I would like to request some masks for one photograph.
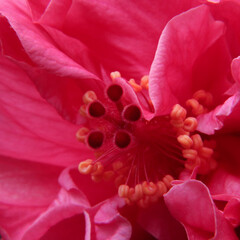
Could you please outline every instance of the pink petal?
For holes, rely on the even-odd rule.
[[[91,152],[84,145],[77,142],[75,138],[75,134],[79,127],[71,124],[61,118],[51,106],[46,101],[41,98],[32,83],[23,71],[13,64],[5,59],[0,58],[2,68],[0,70],[0,113],[1,111],[0,120],[0,148],[1,154],[7,155],[16,158],[20,156],[25,159],[35,161],[64,166],[77,163],[86,158],[86,156],[91,156]]]
[[[194,64],[198,57],[202,54],[218,40],[222,35],[224,31],[224,26],[222,22],[213,20],[208,8],[203,5],[173,18],[166,26],[160,38],[156,54],[150,72],[150,96],[153,102],[157,114],[162,114],[169,113],[170,110],[175,103],[184,101],[192,97],[193,91],[192,87],[195,83],[192,74]]]
[[[216,153],[218,154],[218,158],[217,158],[219,166],[208,178],[204,180],[214,198],[220,200],[228,200],[232,198],[239,197],[240,195],[240,177],[239,170],[240,166],[239,157],[239,150],[240,139],[238,136],[230,135],[225,135],[217,137],[217,144]]]
[[[161,201],[161,202],[147,209],[139,209],[139,214],[138,221],[142,228],[153,235],[156,239],[172,240],[176,239],[183,240],[187,238],[185,231],[181,225],[180,223],[179,223],[172,217],[163,201]]]
[[[23,46],[26,51],[30,56],[33,61],[43,68],[45,68],[54,73],[61,76],[89,78],[97,79],[96,76],[90,73],[81,66],[75,62],[65,54],[58,50],[53,41],[39,26],[35,25],[30,21],[30,17],[28,12],[28,8],[25,1],[21,0],[16,2],[12,1],[0,1],[0,10],[1,14],[7,18],[11,26],[17,34]]]
[[[239,29],[238,20],[240,16],[240,4],[238,0],[221,0],[215,2],[217,3],[213,4],[209,4],[212,13],[215,19],[223,21],[226,25],[227,26],[225,36],[230,51],[233,59],[234,58],[238,56],[239,56],[240,52],[239,40],[240,36]]]
[[[175,15],[192,7],[198,5],[197,1],[169,1],[149,3],[142,1],[138,1],[137,4],[126,1],[117,2],[113,1],[89,1],[73,2],[66,16],[60,19],[58,11],[65,16],[65,12],[63,13],[61,6],[69,7],[69,0],[65,0],[61,5],[56,1],[52,0],[48,7],[39,20],[40,24],[53,26],[63,31],[63,32],[80,40],[88,46],[96,55],[108,72],[118,70],[122,72],[123,76],[127,78],[134,77],[138,78],[147,73],[153,58],[157,42],[160,34],[165,24]]]
[[[110,182],[102,183],[96,183],[91,180],[90,176],[86,176],[79,173],[76,167],[73,167],[66,169],[61,175],[59,179],[60,184],[67,190],[76,189],[84,194],[85,198],[89,201],[90,205],[93,206],[113,196],[117,193],[117,190],[114,184]]]
[[[61,230],[61,226],[63,225],[63,221],[64,222],[70,223],[68,221],[75,223],[75,219],[74,216],[81,214],[85,208],[89,206],[83,197],[82,193],[76,192],[66,191],[65,189],[61,189],[59,193],[58,197],[44,213],[39,216],[23,235],[23,240],[27,240],[38,239],[44,235],[53,234],[58,235]],[[84,231],[80,227],[80,231]]]
[[[131,226],[129,222],[123,217],[119,214],[117,208],[124,206],[124,201],[118,197],[113,197],[115,198],[110,199],[92,208],[85,211],[85,218],[87,222],[87,229],[88,231],[86,237],[89,237],[86,239],[93,239],[102,240],[106,239],[113,240],[117,239],[120,240],[126,240],[130,239],[131,233]]]
[[[60,168],[42,164],[16,160],[4,157],[0,157],[0,180],[1,178],[0,193],[1,197],[0,202],[0,224],[9,236],[9,239],[16,240],[20,239],[24,232],[41,213],[45,211],[48,206],[56,196],[60,188],[57,181],[58,176],[61,170]]]
[[[240,93],[236,93],[235,95],[228,98],[223,104],[218,106],[212,111],[206,114],[204,114],[198,117],[198,128],[197,128],[200,132],[208,134],[214,134],[215,131],[221,129],[224,125],[225,122],[226,124],[225,128],[226,126],[227,128],[229,124],[232,129],[233,127],[232,123],[233,124],[238,126],[238,120],[240,116],[240,112],[238,115],[239,117],[235,120],[232,118],[236,118],[231,115],[234,114],[235,116],[235,112],[239,112]]]
[[[237,198],[233,199],[232,199],[229,201],[224,209],[224,215],[227,220],[235,227],[239,226],[240,224],[240,199],[235,199]]]
[[[212,237],[214,233],[214,239],[237,239],[232,227],[230,225],[225,219],[220,211],[216,209],[209,192],[205,185],[199,181],[194,180],[190,180],[182,184],[177,185],[172,188],[165,196],[165,201],[172,215],[179,221],[183,224],[188,234],[188,239],[197,239],[201,240]]]

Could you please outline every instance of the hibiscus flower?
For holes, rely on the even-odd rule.
[[[240,15],[240,3],[233,0],[211,1],[140,1],[136,2],[122,1],[112,1],[30,0],[8,1],[0,0],[1,73],[0,82],[0,155],[1,196],[0,205],[0,233],[4,240],[63,239],[225,239],[238,239],[240,219],[239,190],[240,185],[238,152],[239,138],[239,57],[240,52],[238,22]]]

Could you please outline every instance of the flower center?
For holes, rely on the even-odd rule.
[[[142,207],[147,207],[152,203],[158,201],[171,187],[171,183],[174,179],[178,179],[181,173],[185,171],[190,172],[197,168],[197,174],[206,174],[216,167],[216,162],[213,157],[214,149],[212,144],[202,138],[201,134],[196,131],[198,123],[196,117],[201,114],[205,113],[212,102],[212,95],[203,90],[197,91],[193,96],[193,98],[186,101],[186,108],[176,103],[169,115],[155,117],[150,120],[146,120],[143,115],[142,108],[137,104],[130,101],[125,88],[116,80],[122,78],[117,71],[111,74],[114,83],[107,87],[105,95],[100,98],[92,91],[86,92],[83,97],[83,104],[80,109],[80,114],[88,119],[86,126],[79,129],[76,135],[78,140],[84,143],[95,152],[96,159],[90,159],[80,162],[78,169],[81,174],[89,174],[94,182],[113,180],[118,189],[119,196],[124,198],[128,204],[136,203]],[[142,100],[145,107],[152,111],[153,107],[148,98],[148,77],[144,76],[141,80],[141,84],[137,84],[133,78],[128,81],[128,87],[133,89],[138,99]]]

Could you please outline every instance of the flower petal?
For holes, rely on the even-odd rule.
[[[20,156],[25,159],[35,161],[64,166],[77,163],[82,159],[86,159],[85,155],[91,156],[91,152],[84,145],[77,142],[75,138],[75,134],[79,127],[72,124],[62,119],[48,103],[40,97],[34,86],[24,72],[15,65],[3,58],[0,58],[1,65],[0,74],[0,113],[0,150],[1,154],[10,156],[16,158]]]
[[[57,181],[58,176],[61,170],[61,168],[51,166],[37,163],[33,163],[21,160],[21,161],[4,157],[0,157],[0,180],[1,178],[0,193],[1,197],[0,202],[0,222],[1,228],[3,228],[10,239],[15,240],[21,239],[21,237],[26,230],[39,215],[46,210],[48,206],[56,196],[60,188]]]
[[[43,68],[45,68],[54,73],[61,76],[75,77],[86,78],[90,78],[97,79],[97,77],[89,72],[66,55],[62,52],[58,50],[53,41],[46,33],[43,29],[36,25],[31,22],[26,3],[22,0],[16,2],[12,1],[0,1],[0,10],[1,14],[7,18],[11,26],[17,34],[23,46],[26,51],[30,56],[33,61]]]
[[[240,199],[234,198],[229,201],[224,209],[224,215],[227,220],[234,226],[236,227],[240,225]]]
[[[180,101],[180,103],[192,97],[193,91],[192,86],[194,83],[194,79],[192,79],[192,74],[193,66],[198,57],[202,54],[220,38],[224,31],[224,26],[222,22],[213,20],[208,8],[204,5],[203,5],[175,17],[167,24],[160,38],[157,50],[150,72],[150,96],[153,102],[156,111],[156,115],[169,113],[174,104]]]
[[[104,239],[115,240],[115,239],[122,240],[126,240],[130,239],[131,235],[131,226],[129,222],[123,217],[119,214],[117,208],[124,206],[124,201],[118,197],[113,198],[108,200],[98,205],[93,208],[89,209],[84,212],[86,220],[88,222],[87,226],[89,231],[88,236],[91,236],[91,239],[104,240]]]
[[[214,239],[223,239],[225,236],[229,239],[237,239],[232,227],[230,225],[225,219],[220,211],[216,209],[210,194],[206,186],[202,182],[195,180],[190,180],[182,184],[176,185],[165,195],[165,202],[173,216],[179,221],[183,224],[188,234],[188,239],[197,239],[201,240],[212,237],[214,233]]]
[[[187,238],[185,231],[181,225],[181,224],[176,221],[171,215],[168,210],[163,200],[161,202],[147,209],[140,209],[138,220],[139,224],[141,225],[143,229],[150,233],[157,239],[172,240],[177,239],[182,240]]]
[[[138,1],[138,3],[126,1],[82,1],[80,2],[74,0],[66,16],[62,18],[60,23],[59,16],[56,16],[58,11],[62,12],[57,1],[52,0],[47,9],[41,17],[39,24],[48,25],[58,28],[68,35],[77,38],[88,46],[96,55],[108,72],[119,70],[125,78],[135,77],[139,78],[143,75],[147,74],[154,54],[156,45],[160,34],[165,24],[174,16],[190,8],[199,4],[198,1],[156,1],[152,2]],[[69,6],[69,1],[65,0],[61,5]]]

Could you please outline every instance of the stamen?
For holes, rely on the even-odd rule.
[[[138,121],[141,117],[141,111],[138,106],[134,105],[129,105],[124,109],[123,114],[124,119],[126,119],[128,121],[133,122]]]
[[[112,84],[114,85],[109,86],[107,90],[107,94],[110,100],[114,102],[115,102],[119,101],[123,94],[123,90],[121,86],[117,84]]]
[[[84,161],[79,163],[78,168],[78,169],[80,173],[85,175],[90,174],[93,170],[93,166],[92,162],[94,162],[90,159],[88,159]]]
[[[85,127],[83,127],[79,129],[76,134],[76,137],[78,141],[84,143],[88,133],[89,133],[89,129]]]
[[[158,188],[157,187],[155,183],[151,182],[147,183],[149,182],[145,181],[142,183],[142,189],[144,194],[147,195],[152,195],[156,193]]]
[[[118,189],[118,193],[119,197],[128,198],[129,190],[129,186],[125,184],[121,185],[120,185]]]
[[[213,97],[211,93],[207,92],[204,90],[200,90],[196,92],[195,92],[193,96],[193,98],[197,100],[197,101],[202,103],[204,105],[209,107],[212,103],[213,101]]]
[[[201,136],[198,134],[194,134],[196,135],[192,135],[191,138],[193,141],[193,148],[197,150],[203,147],[203,142]]]
[[[98,131],[94,131],[92,132],[88,135],[87,140],[88,145],[94,149],[96,149],[100,147],[101,147],[101,146],[103,143],[104,136],[102,132]]]
[[[203,90],[197,91],[193,96],[193,98],[186,101],[187,109],[178,104],[174,105],[170,115],[164,116],[157,116],[150,120],[146,120],[142,115],[141,108],[135,104],[126,105],[129,101],[124,93],[124,89],[113,80],[121,76],[119,72],[114,72],[110,75],[114,82],[107,87],[104,98],[99,101],[96,95],[93,91],[89,91],[84,94],[83,99],[84,104],[80,108],[81,115],[88,116],[89,125],[86,125],[92,129],[84,127],[80,128],[76,134],[78,141],[85,143],[90,147],[96,150],[95,153],[96,160],[87,159],[79,164],[78,169],[80,173],[90,175],[92,180],[96,182],[105,181],[113,181],[118,189],[118,195],[124,199],[128,205],[136,204],[144,208],[158,201],[173,186],[171,184],[175,177],[178,177],[182,170],[192,171],[196,168],[197,174],[206,174],[217,167],[217,162],[213,157],[215,144],[204,139],[205,135],[196,134],[196,131],[198,123],[196,117],[200,114],[207,112],[207,107],[212,104],[212,95]],[[142,77],[140,85],[136,83],[134,79],[129,79],[129,84],[131,85],[144,108],[150,108],[147,110],[152,111],[153,107],[148,98],[146,92],[149,87],[149,80],[148,76]],[[96,119],[102,117],[100,120]]]
[[[130,79],[128,82],[132,87],[135,92],[139,92],[142,91],[142,87],[138,84],[136,83],[134,79]]]
[[[101,103],[98,101],[94,101],[90,103],[88,107],[88,112],[91,117],[97,118],[102,117],[105,113],[106,112],[105,108],[102,103]]]
[[[193,144],[193,140],[187,135],[181,135],[177,137],[178,142],[180,143],[182,147],[187,149],[191,148]]]
[[[184,120],[184,124],[183,129],[186,131],[190,132],[194,132],[196,130],[198,123],[196,118],[192,117],[189,117]]]
[[[147,90],[149,89],[149,77],[147,74],[145,77],[144,75],[141,79],[141,84],[140,82],[141,87]]]
[[[196,150],[192,149],[184,149],[183,151],[182,149],[182,154],[184,158],[189,159],[195,159],[196,158],[198,153],[197,152]]]
[[[110,76],[112,79],[113,80],[116,78],[120,78],[121,76],[120,72],[116,71],[114,72],[112,72],[111,71]]]
[[[82,96],[83,101],[86,105],[98,99],[97,98],[97,97],[94,91],[87,91],[83,96],[83,98]]]
[[[121,130],[117,132],[115,136],[115,143],[117,147],[121,148],[125,148],[129,145],[131,141],[131,137],[130,136],[126,131]]]

